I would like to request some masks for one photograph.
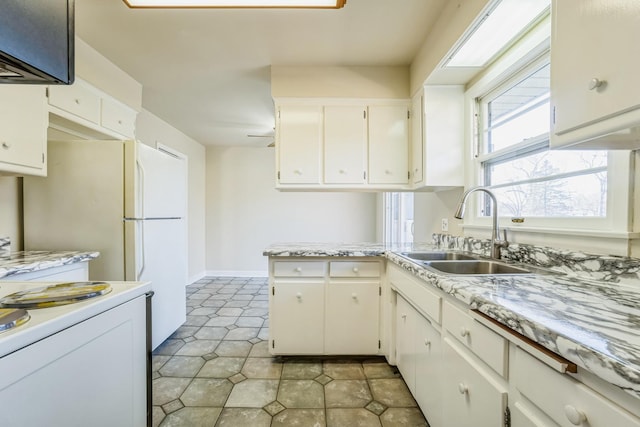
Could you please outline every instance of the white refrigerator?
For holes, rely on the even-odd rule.
[[[63,250],[100,251],[100,256],[90,262],[89,274],[91,280],[115,281],[128,280],[151,281],[154,294],[152,301],[152,348],[156,348],[186,320],[187,251],[186,226],[186,211],[187,173],[185,160],[135,141],[48,141],[48,177],[25,177],[23,191],[24,223],[24,245],[26,250]]]

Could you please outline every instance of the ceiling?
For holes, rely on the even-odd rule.
[[[143,85],[143,107],[204,145],[240,145],[265,146],[273,140],[269,138],[249,138],[249,134],[270,134],[274,125],[274,110],[270,90],[270,66],[303,66],[354,65],[359,66],[410,65],[447,0],[348,0],[345,8],[334,10],[267,9],[129,9],[122,0],[76,0],[76,34]]]

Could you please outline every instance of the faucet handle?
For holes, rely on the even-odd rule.
[[[507,239],[507,230],[503,228],[502,230],[503,238],[502,243],[503,247],[507,247],[509,244],[509,243]]]

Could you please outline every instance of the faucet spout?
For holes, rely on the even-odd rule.
[[[499,239],[498,218],[497,210],[498,212],[497,200],[493,192],[486,188],[482,187],[474,187],[464,192],[461,198],[455,213],[454,216],[459,219],[463,219],[465,212],[467,198],[472,193],[479,191],[486,193],[492,201],[493,206],[492,213],[492,231],[491,240],[492,244],[491,251],[491,258],[498,259],[501,257],[500,250],[503,247],[508,247],[508,242],[506,236],[506,230],[504,230],[504,239]]]

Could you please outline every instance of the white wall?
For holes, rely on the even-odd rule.
[[[136,138],[146,144],[155,147],[157,141],[182,153],[188,157],[188,263],[189,284],[205,275],[205,147],[151,113],[143,109],[138,115],[136,125]]]
[[[431,193],[422,193],[418,192],[414,193],[414,241],[419,242],[430,242],[433,233],[442,233],[441,228],[442,219],[447,217],[449,226],[448,234],[455,235],[463,235],[462,224],[462,220],[458,220],[453,217],[459,200],[463,192],[463,188]]]
[[[11,251],[17,251],[22,250],[23,231],[22,210],[22,179],[20,178],[5,176],[7,177],[0,177],[0,237],[10,237],[11,241]]]
[[[302,241],[311,242],[353,242],[376,241],[376,193],[282,192],[275,190],[275,151],[271,148],[233,147],[217,147],[207,146],[206,172],[207,204],[206,211],[207,233],[206,253],[208,274],[267,274],[267,258],[262,255],[264,248],[273,243]]]

